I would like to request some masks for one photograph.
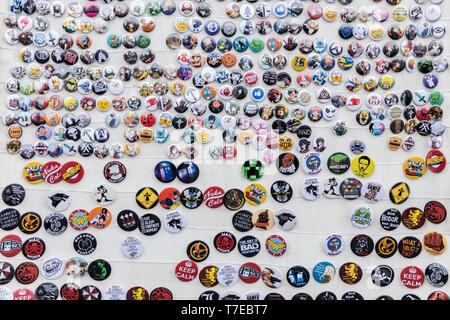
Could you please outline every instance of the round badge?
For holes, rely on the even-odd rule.
[[[385,237],[380,238],[377,242],[375,246],[375,250],[378,256],[382,257],[383,258],[388,258],[392,256],[396,253],[398,245],[397,246],[397,241],[393,238],[389,236],[385,236]]]
[[[398,243],[398,252],[404,257],[409,258],[413,258],[419,255],[422,249],[422,245],[419,239],[412,237],[408,236],[401,239]]]
[[[402,217],[401,212],[394,208],[391,208],[386,210],[381,214],[380,219],[380,224],[382,228],[388,231],[390,231],[394,230],[400,226],[402,219]]]
[[[350,246],[352,251],[355,255],[363,257],[371,254],[374,248],[374,243],[372,239],[368,235],[360,234],[361,235],[356,235],[351,241]]]
[[[429,231],[424,235],[423,240],[423,245],[427,252],[434,255],[438,255],[444,252],[447,246],[447,243],[445,238],[443,234],[437,231]]]
[[[411,207],[404,210],[402,214],[402,221],[405,226],[409,229],[417,229],[421,228],[424,224],[426,220],[426,218],[424,212],[420,209],[415,207]]]
[[[348,284],[354,284],[358,283],[361,279],[363,274],[363,272],[361,268],[358,264],[352,262],[348,262],[344,264],[339,268],[339,275],[342,281]]]

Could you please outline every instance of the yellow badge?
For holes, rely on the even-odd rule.
[[[42,176],[42,163],[38,162],[30,162],[24,167],[23,171],[23,175],[25,179],[28,183],[35,184],[36,184],[40,183],[44,181],[44,178]]]
[[[249,184],[244,191],[244,196],[246,201],[250,204],[255,205],[259,205],[263,203],[266,200],[267,196],[267,191],[264,186],[263,186],[259,184]]]
[[[410,194],[409,187],[406,183],[402,182],[393,186],[391,190],[390,191],[390,197],[391,201],[395,204],[400,204],[404,202],[408,199]]]
[[[406,176],[411,179],[417,179],[421,177],[425,174],[427,169],[426,167],[426,163],[424,159],[419,157],[412,157],[405,161],[405,162],[403,166],[403,170]]]
[[[23,132],[22,128],[18,125],[11,125],[8,129],[8,133],[9,137],[13,139],[17,139],[21,137]]]
[[[288,136],[284,135],[285,136],[281,136],[278,141],[279,148],[285,151],[292,149],[294,142],[292,138]]]
[[[109,98],[105,97],[100,97],[99,99],[98,97],[96,104],[97,108],[101,111],[107,111],[110,107],[110,102]]]
[[[360,177],[364,178],[368,177],[374,172],[375,166],[374,161],[369,157],[365,155],[359,155],[352,160],[351,167],[354,174]]]
[[[145,209],[150,209],[154,207],[158,202],[158,193],[153,189],[149,187],[145,187],[145,188],[140,189],[136,195],[136,201],[139,206]]]
[[[393,9],[392,14],[393,18],[398,21],[402,21],[406,19],[408,16],[408,9],[407,7],[403,5],[398,5],[400,6],[397,6]]]
[[[402,145],[402,139],[400,136],[394,135],[395,136],[391,136],[388,141],[388,146],[391,150],[395,151],[400,149]]]
[[[332,6],[328,6],[324,8],[323,13],[323,18],[327,21],[334,21],[338,16],[338,12],[336,8],[337,7]]]
[[[124,145],[124,150],[125,154],[126,154],[131,157],[134,157],[138,155],[140,150],[139,144],[135,142],[131,142],[133,143],[128,143]]]
[[[170,89],[173,95],[178,96],[184,95],[186,88],[185,84],[181,81],[174,81],[171,85]]]
[[[210,131],[208,129],[204,128],[201,128],[197,131],[196,135],[197,139],[200,143],[205,144],[209,142],[211,137]]]
[[[144,142],[142,143],[147,143],[152,141],[154,137],[154,133],[152,129],[148,128],[140,128],[138,132],[140,141]]]
[[[291,64],[294,70],[299,71],[299,72],[305,70],[307,66],[307,58],[303,55],[296,55],[292,60]]]

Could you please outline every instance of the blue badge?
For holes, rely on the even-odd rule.
[[[217,43],[217,48],[221,53],[225,53],[230,51],[233,47],[233,45],[231,41],[225,38],[221,38]]]
[[[313,269],[313,276],[316,281],[320,283],[327,283],[331,281],[334,278],[336,271],[335,267],[330,263],[328,262],[319,262]]]
[[[213,20],[208,20],[205,24],[205,30],[207,33],[208,34],[212,36],[218,34],[220,31],[220,25],[217,21]]]
[[[274,7],[274,11],[273,11],[275,15],[276,16],[280,18],[285,17],[287,14],[287,5],[283,2],[278,2]]]
[[[247,38],[243,36],[239,36],[234,39],[233,44],[234,49],[238,52],[245,52],[248,48],[249,46],[249,42]]]
[[[265,97],[265,91],[264,89],[260,87],[256,87],[255,89],[254,87],[251,93],[252,98],[256,101],[262,101]]]

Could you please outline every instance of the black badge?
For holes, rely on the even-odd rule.
[[[107,279],[111,273],[111,265],[106,261],[102,259],[98,259],[91,262],[88,267],[88,272],[92,279],[96,280],[97,281],[101,281]]]
[[[409,236],[402,238],[398,243],[398,251],[403,257],[408,258],[413,258],[419,255],[422,249],[422,244],[419,239],[416,238],[411,236]]]
[[[260,242],[259,241],[256,237],[252,236],[243,236],[238,242],[238,249],[241,254],[246,257],[252,257],[256,256],[259,252],[261,248]]]
[[[242,232],[246,232],[252,229],[253,228],[252,217],[253,214],[249,211],[245,210],[241,210],[237,212],[233,215],[232,221],[233,225],[236,230]]]
[[[22,214],[19,219],[19,228],[22,232],[26,234],[30,234],[34,233],[38,231],[42,225],[42,220],[39,214],[38,214],[34,212],[29,212]]]
[[[344,293],[342,297],[341,296],[341,300],[364,300],[364,299],[361,294],[358,293],[354,291],[351,291]]]
[[[63,214],[57,213],[53,213],[49,215],[44,219],[44,227],[46,231],[52,235],[56,236],[62,234],[67,228],[68,222],[66,218]]]
[[[375,248],[377,255],[383,258],[387,258],[391,257],[396,253],[398,246],[397,241],[393,238],[389,236],[387,236],[380,238],[377,242]]]
[[[317,296],[315,300],[329,300],[327,301],[333,300],[337,300],[337,296],[332,292],[328,291],[324,291]]]
[[[199,168],[198,167],[194,162],[190,161],[186,161],[182,163],[177,167],[177,175],[179,180],[184,183],[192,183],[196,181],[199,176],[200,172]]]
[[[195,240],[190,243],[187,247],[187,254],[188,258],[196,262],[201,262],[205,260],[206,260],[209,255],[209,246],[203,241],[199,240]]]
[[[394,230],[400,225],[402,220],[400,211],[394,208],[391,208],[386,210],[381,214],[380,219],[380,224],[382,228],[388,231],[390,231]]]
[[[275,133],[280,134],[282,134],[286,132],[287,130],[287,126],[285,122],[283,120],[277,119],[278,120],[274,120],[272,124],[272,129]]]
[[[181,194],[181,202],[183,206],[189,209],[194,209],[200,206],[203,201],[203,194],[201,190],[195,187],[189,187],[185,189],[184,189]]]
[[[20,204],[24,200],[25,196],[25,189],[19,184],[11,184],[7,186],[3,190],[2,194],[2,198],[5,204],[9,205],[10,206],[16,206]]]
[[[234,188],[229,190],[225,193],[223,198],[223,202],[226,208],[233,211],[238,210],[243,207],[245,203],[244,192],[239,189]]]
[[[312,133],[312,128],[307,125],[301,125],[297,130],[297,136],[300,138],[308,138],[310,137]]]
[[[54,284],[50,282],[46,282],[41,284],[36,288],[35,293],[35,298],[38,300],[57,300],[57,299],[59,295],[59,291],[58,287]]]
[[[299,166],[299,161],[297,157],[292,153],[283,153],[279,155],[279,156],[276,163],[277,168],[280,173],[285,175],[289,175],[293,174],[298,170]]]
[[[134,211],[126,209],[120,212],[117,217],[117,222],[120,228],[125,231],[132,231],[139,227],[139,217]]]
[[[373,240],[367,235],[362,234],[358,235],[357,235],[352,239],[350,244],[352,252],[356,255],[362,257],[370,255],[374,248],[374,244]]]
[[[289,183],[285,181],[280,180],[275,182],[274,182],[271,187],[271,194],[274,199],[275,200],[280,203],[285,203],[289,201],[292,198],[293,192],[292,188]]]
[[[220,296],[217,292],[212,290],[209,290],[204,292],[199,296],[199,300],[219,300]]]
[[[410,300],[421,300],[421,298],[413,294],[407,294],[405,295],[400,299],[405,301]]]
[[[88,233],[83,233],[78,235],[77,235],[74,240],[73,245],[76,252],[81,255],[86,255],[90,254],[95,251],[97,244],[97,242],[94,236]]]
[[[161,222],[159,218],[159,217],[154,214],[149,213],[144,215],[140,218],[139,229],[142,234],[149,236],[155,235],[160,229],[161,227]]]
[[[372,271],[371,276],[372,282],[377,285],[383,287],[388,285],[393,281],[394,277],[394,271],[390,266],[384,265],[379,265]]]
[[[301,266],[292,266],[287,272],[286,277],[289,284],[297,288],[305,286],[309,281],[310,277],[310,275],[307,269]]]
[[[305,293],[297,293],[299,294],[295,294],[292,298],[292,300],[300,300],[304,301],[309,300],[313,300],[313,299],[309,294]]]
[[[16,209],[12,208],[7,208],[0,212],[0,228],[5,231],[9,231],[12,230],[18,226],[20,217],[20,214]]]
[[[447,283],[448,279],[448,272],[446,268],[442,265],[438,263],[433,263],[429,265],[428,265],[425,270],[425,278],[429,284],[433,286],[434,287],[441,287],[445,285]]]

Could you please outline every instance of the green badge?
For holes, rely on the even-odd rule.
[[[330,171],[331,172],[335,174],[342,174],[346,172],[350,167],[350,160],[349,158],[346,154],[339,152],[333,154],[329,157],[327,162],[327,166]]]
[[[261,161],[254,159],[250,159],[245,161],[241,168],[242,173],[245,178],[251,181],[254,181],[259,179],[263,176],[264,170],[264,166]]]

